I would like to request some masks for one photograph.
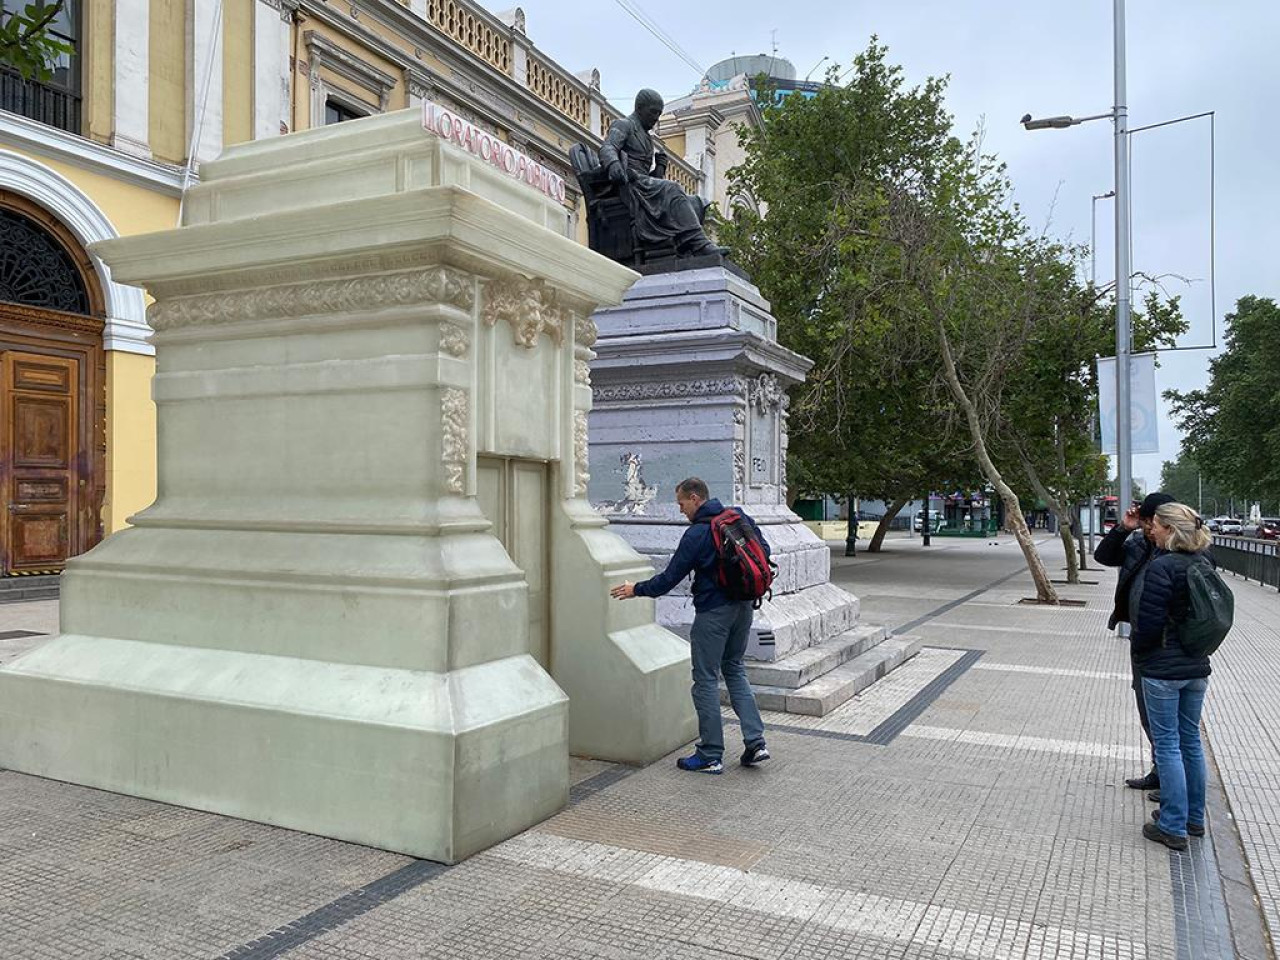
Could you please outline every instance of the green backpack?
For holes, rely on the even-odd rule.
[[[1179,642],[1189,656],[1199,658],[1211,655],[1219,648],[1233,624],[1234,608],[1233,594],[1213,565],[1204,558],[1195,558],[1186,568],[1188,594],[1188,606],[1185,620],[1179,621],[1177,626]]]

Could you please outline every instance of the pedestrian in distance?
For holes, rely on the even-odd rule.
[[[1157,507],[1151,534],[1157,552],[1131,587],[1130,609],[1132,613],[1131,656],[1141,676],[1160,782],[1160,807],[1143,827],[1143,836],[1177,850],[1186,850],[1189,836],[1205,835],[1206,766],[1200,734],[1200,721],[1211,669],[1209,656],[1230,630],[1233,613],[1232,594],[1215,570],[1208,549],[1212,539],[1198,514],[1184,504],[1168,503]]]
[[[1154,554],[1156,548],[1151,536],[1156,509],[1161,505],[1174,502],[1175,498],[1164,492],[1156,492],[1148,495],[1139,506],[1131,506],[1095,548],[1094,558],[1101,565],[1121,568],[1108,628],[1116,631],[1122,639],[1130,635],[1130,613],[1129,600],[1132,586]],[[1152,751],[1152,766],[1146,775],[1125,780],[1126,786],[1133,789],[1152,791],[1160,790],[1160,783],[1141,678],[1135,661],[1131,664],[1133,689],[1141,725]]]
[[[750,768],[770,759],[759,709],[748,681],[743,660],[756,607],[773,581],[769,546],[755,522],[741,510],[725,508],[718,499],[711,499],[706,483],[693,476],[677,485],[676,503],[690,524],[664,571],[640,583],[625,582],[610,591],[615,599],[664,596],[693,572],[692,592],[695,614],[691,630],[692,697],[699,724],[699,739],[694,753],[677,761],[678,769],[717,775],[723,772],[724,739],[717,674],[723,675],[733,709],[739,720],[745,748],[739,762]]]

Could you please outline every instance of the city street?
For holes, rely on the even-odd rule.
[[[0,956],[7,958],[408,958],[818,958],[1081,957],[1154,958],[1265,957],[1280,928],[1280,656],[1280,595],[1235,578],[1237,627],[1215,659],[1205,722],[1211,754],[1210,836],[1180,854],[1141,839],[1139,829],[1154,807],[1122,780],[1144,771],[1147,758],[1132,700],[1126,646],[1105,631],[1115,572],[1088,569],[1082,586],[1060,588],[1085,607],[1040,608],[1017,603],[1033,591],[1013,540],[897,539],[881,555],[833,556],[833,579],[863,598],[863,618],[924,639],[925,648],[913,661],[824,719],[766,715],[774,760],[757,770],[728,765],[720,778],[677,771],[671,757],[642,770],[577,760],[571,806],[542,825],[452,868],[244,821],[0,771]],[[0,606],[0,659],[8,659],[55,629],[56,603]],[[1063,568],[1058,542],[1045,539],[1040,546],[1052,572]]]

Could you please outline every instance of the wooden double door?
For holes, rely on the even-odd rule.
[[[92,357],[48,354],[8,348],[0,342],[0,511],[0,576],[58,572],[69,557],[89,549],[99,538],[100,485],[94,475],[92,416],[96,413],[95,404],[88,403],[93,371],[84,369]]]

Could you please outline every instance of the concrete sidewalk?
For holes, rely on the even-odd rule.
[[[670,758],[643,770],[577,761],[571,806],[536,829],[452,868],[249,823],[0,771],[0,958],[479,958],[780,958],[1118,957],[1266,957],[1265,913],[1277,933],[1280,790],[1280,596],[1236,580],[1239,626],[1216,659],[1207,715],[1208,736],[1225,791],[1210,810],[1210,837],[1182,855],[1141,839],[1139,830],[1153,806],[1121,782],[1144,769],[1145,751],[1132,702],[1126,646],[1105,631],[1115,573],[1087,571],[1096,584],[1061,589],[1087,606],[1050,609],[1016,604],[1033,591],[1014,542],[894,539],[884,554],[834,558],[834,579],[862,597],[864,616],[923,638],[927,646],[916,659],[824,719],[767,715],[773,760],[758,770],[729,766],[721,778],[678,772]],[[0,631],[54,629],[49,610],[0,608]],[[0,638],[0,658],[39,637]],[[1056,541],[1042,547],[1052,570],[1063,567]]]

